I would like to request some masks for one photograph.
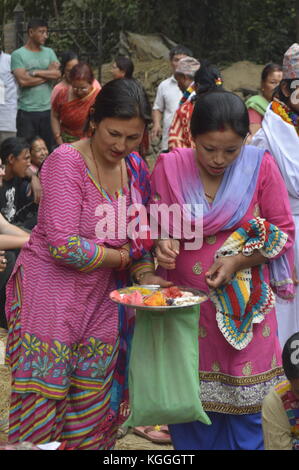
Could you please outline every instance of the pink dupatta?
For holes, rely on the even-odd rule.
[[[238,157],[226,170],[212,206],[207,202],[196,163],[195,150],[181,148],[167,154],[160,154],[151,177],[152,193],[151,203],[157,205],[164,204],[168,205],[177,204],[181,207],[183,213],[194,223],[201,211],[197,211],[200,205],[203,210],[203,237],[216,234],[221,231],[225,231],[238,225],[248,210],[256,188],[260,169],[265,150],[248,145],[242,147],[242,149]],[[293,250],[289,249],[281,257],[270,262],[271,279],[273,279],[276,293],[284,298],[290,298],[294,291],[292,283]],[[173,221],[169,220],[168,227],[164,227],[164,232],[170,231],[169,236],[173,236]],[[188,214],[184,207],[189,203]]]

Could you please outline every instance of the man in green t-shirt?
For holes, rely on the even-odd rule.
[[[51,48],[43,47],[48,37],[48,27],[46,22],[41,19],[33,19],[28,24],[28,39],[24,46],[14,51],[11,56],[11,68],[20,87],[18,103],[17,124],[17,136],[27,138],[31,138],[37,135],[43,138],[47,145],[51,152],[54,143],[52,134],[50,117],[51,107],[50,99],[52,90],[53,81],[57,80],[60,76],[59,63],[55,53]]]

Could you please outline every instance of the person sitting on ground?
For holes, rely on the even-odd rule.
[[[216,66],[211,64],[207,61],[202,61],[200,67],[195,74],[194,79],[196,94],[192,96],[192,98],[181,105],[176,112],[174,119],[169,130],[169,136],[168,145],[170,150],[177,148],[195,148],[195,144],[191,134],[190,123],[196,99],[200,95],[217,88],[222,89],[223,81],[219,70]]]
[[[272,100],[272,96],[275,89],[280,83],[282,79],[282,66],[274,63],[268,63],[264,68],[261,75],[261,94],[252,96],[247,100],[245,104],[248,109],[250,124],[250,130],[252,136],[261,128],[263,118],[265,114],[267,108],[269,104]]]
[[[43,139],[39,136],[36,136],[31,139],[28,142],[30,146],[30,155],[31,163],[30,168],[34,174],[38,174],[39,171],[46,157],[48,156],[49,152],[47,148],[46,144]]]
[[[29,239],[30,235],[18,227],[11,224],[0,214],[0,287],[0,328],[7,329],[7,323],[5,315],[6,289],[6,284],[12,272],[18,252]],[[3,182],[3,177],[5,174],[5,168],[0,158],[0,188]]]
[[[38,178],[30,169],[30,157],[29,144],[24,138],[16,137],[7,138],[1,145],[0,150],[0,156],[5,167],[5,174],[3,178],[3,182],[0,188],[0,211],[4,218],[10,223],[24,227],[28,229],[32,229],[32,206],[37,203],[32,191],[31,181]]]
[[[265,450],[299,450],[299,331],[288,339],[284,347],[282,355],[283,367],[287,380],[282,381],[275,387],[271,388],[262,405],[262,420]]]
[[[0,328],[7,329],[7,321],[5,316],[6,286],[8,280],[13,270],[19,250],[29,241],[30,234],[24,231],[20,228],[10,223],[0,214],[0,286]]]
[[[74,66],[71,70],[69,76],[71,87],[61,89],[54,99],[52,103],[51,121],[53,133],[57,144],[68,143],[78,141],[86,135],[85,130],[85,126],[91,108],[94,103],[99,90],[93,85],[94,81],[94,74],[89,64],[82,62]]]
[[[37,223],[38,205],[34,202],[31,186],[31,182],[27,179],[23,179],[21,186],[21,190],[22,198],[25,199],[24,203],[21,208],[18,212],[18,221],[25,229],[32,230]],[[29,144],[31,164],[29,168],[34,175],[38,176],[42,165],[49,153],[46,144],[40,136],[36,136],[28,141]]]
[[[130,58],[125,56],[116,56],[114,63],[113,61],[111,72],[113,79],[124,78],[133,78],[134,68],[134,64]]]

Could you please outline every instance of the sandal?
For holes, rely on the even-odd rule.
[[[170,433],[169,435],[168,427],[165,425],[161,426],[158,425],[154,426],[140,426],[132,428],[133,432],[138,435],[154,443],[161,444],[166,444],[171,443]]]

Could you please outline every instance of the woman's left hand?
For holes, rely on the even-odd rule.
[[[232,279],[235,273],[238,269],[237,256],[229,256],[227,257],[222,257],[216,260],[207,272],[206,275],[206,281],[209,287],[214,289],[228,284]]]

